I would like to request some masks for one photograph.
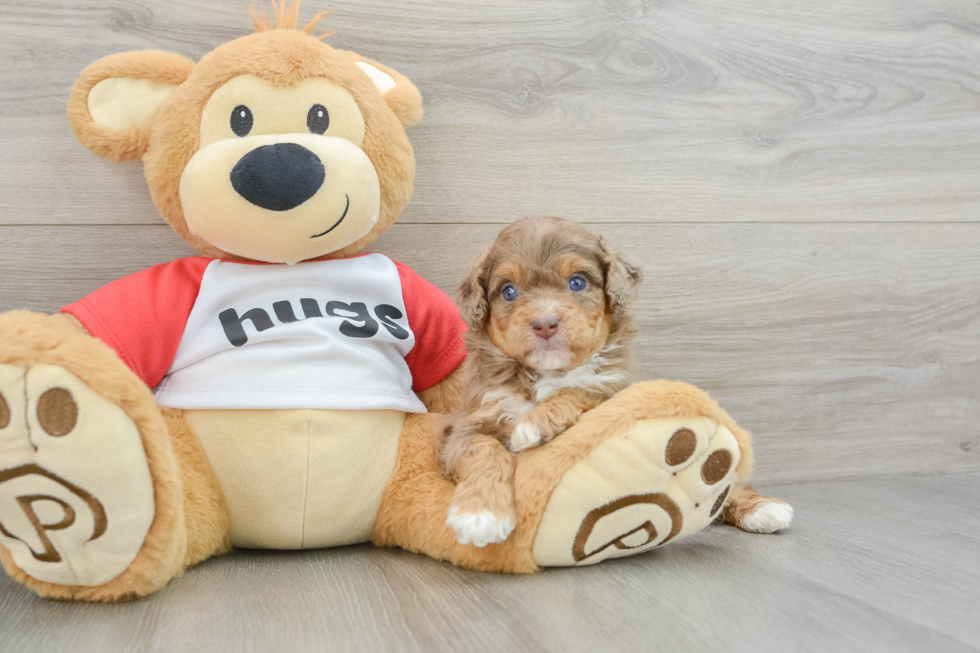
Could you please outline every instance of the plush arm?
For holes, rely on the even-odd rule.
[[[440,382],[430,388],[420,391],[417,395],[429,412],[447,414],[457,411],[460,407],[463,394],[462,373],[461,375],[462,365],[458,367]]]
[[[50,316],[51,319],[61,324],[67,325],[85,335],[90,335],[90,333],[86,327],[73,315],[66,313],[58,313]]]

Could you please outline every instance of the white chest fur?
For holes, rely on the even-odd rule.
[[[534,408],[535,404],[529,401],[522,396],[507,390],[492,390],[485,394],[481,404],[483,409],[493,411],[497,416],[497,424],[514,424],[525,414]]]

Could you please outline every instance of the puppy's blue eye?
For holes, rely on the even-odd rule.
[[[503,288],[501,295],[507,301],[514,301],[519,295],[518,291],[514,285],[509,284]]]
[[[578,276],[574,276],[568,280],[568,288],[573,291],[579,291],[584,290],[587,286],[587,281],[582,277]]]

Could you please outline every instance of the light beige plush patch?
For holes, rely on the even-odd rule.
[[[230,80],[215,91],[206,104],[201,117],[201,147],[224,138],[239,139],[231,128],[230,116],[236,107],[244,105],[249,109],[254,123],[248,135],[285,134],[309,134],[307,122],[308,112],[315,105],[320,104],[328,111],[329,125],[323,135],[347,139],[359,147],[363,144],[365,133],[364,118],[352,94],[338,84],[324,78],[309,78],[291,86],[279,86],[253,75],[240,75]]]
[[[374,527],[386,483],[394,467],[405,414],[397,411],[269,410],[208,410],[185,412],[186,419],[200,438],[226,499],[231,518],[230,535],[232,544],[239,547],[290,549],[315,548],[367,541]]]
[[[318,256],[325,251],[339,250],[369,233],[377,223],[380,209],[381,189],[376,170],[364,151],[345,138],[307,134],[274,134],[219,140],[198,150],[188,163],[181,176],[180,197],[187,226],[192,233],[227,252],[261,261],[291,264]],[[325,178],[317,193],[301,204],[287,211],[271,211],[252,204],[236,191],[230,181],[230,173],[242,157],[259,147],[278,143],[296,143],[314,153],[323,165]]]
[[[99,601],[121,601],[144,595],[160,588],[183,569],[187,542],[183,509],[183,488],[178,466],[165,423],[150,391],[106,344],[85,334],[68,320],[24,311],[11,311],[0,315],[0,363],[25,369],[37,365],[53,365],[67,369],[89,388],[125,412],[137,427],[152,479],[155,504],[153,522],[135,559],[122,574],[103,584],[95,586],[69,585],[47,582],[33,577],[17,566],[7,548],[0,544],[0,562],[12,577],[45,597]]]
[[[3,467],[0,472],[0,541],[10,552],[17,566],[38,580],[64,585],[99,586],[122,574],[137,557],[154,518],[154,490],[138,428],[120,407],[101,397],[64,368],[41,364],[26,369],[0,365],[0,393],[19,406],[3,436]]]
[[[678,541],[701,530],[715,517],[716,500],[735,480],[739,454],[738,443],[728,429],[706,417],[641,420],[628,429],[610,437],[569,470],[552,493],[536,536],[533,551],[535,563],[541,566],[589,565],[608,558],[633,555],[671,541]]]
[[[355,65],[363,71],[370,78],[381,95],[386,95],[391,89],[395,88],[396,83],[393,77],[374,66],[364,61],[358,61]]]
[[[97,125],[111,129],[122,131],[134,125],[148,128],[163,102],[177,86],[149,79],[140,79],[125,77],[112,77],[98,82],[88,93],[88,108],[92,121]]]
[[[148,125],[131,124],[123,129],[98,124],[92,116],[89,95],[94,87],[108,79],[149,80],[154,84],[176,87],[187,78],[194,66],[192,62],[176,54],[148,50],[110,55],[87,67],[81,74],[73,86],[68,106],[68,118],[78,139],[96,154],[116,162],[138,159],[146,153],[150,130]],[[96,114],[117,116],[130,114],[128,110],[108,107],[112,100],[119,99],[126,105],[124,94],[116,93],[119,89],[111,85],[103,89],[104,95],[93,104],[98,107]]]

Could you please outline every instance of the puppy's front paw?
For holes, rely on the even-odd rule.
[[[537,446],[542,443],[544,436],[540,427],[532,421],[520,420],[514,428],[513,432],[509,439],[507,446],[510,451],[514,453],[519,453],[527,449]]]
[[[477,547],[482,548],[488,544],[504,542],[516,526],[516,517],[512,514],[502,517],[495,515],[490,510],[484,510],[476,513],[461,510],[455,506],[451,506],[448,510],[446,524],[453,529],[460,544],[471,544]]]

